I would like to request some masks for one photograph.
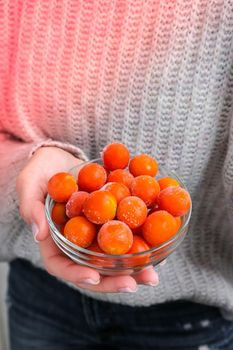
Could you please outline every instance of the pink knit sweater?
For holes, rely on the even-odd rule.
[[[0,220],[0,259],[9,261],[17,257],[22,257],[41,267],[40,255],[30,231],[19,217],[15,185],[16,176],[26,163],[32,149],[42,143],[54,142],[58,146],[77,153],[81,157],[95,158],[104,145],[114,140],[125,142],[132,153],[146,152],[155,156],[160,164],[178,172],[182,176],[190,190],[194,203],[194,209],[189,235],[160,271],[160,285],[154,288],[143,286],[133,295],[111,294],[90,294],[97,298],[132,305],[145,305],[183,298],[218,306],[223,310],[233,313],[233,228],[232,216],[233,210],[233,130],[232,109],[233,87],[233,2],[229,0],[70,0],[0,0]]]

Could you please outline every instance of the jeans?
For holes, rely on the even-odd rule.
[[[233,350],[233,322],[223,319],[218,309],[216,308],[182,300],[148,307],[133,307],[98,301],[84,295],[60,282],[46,272],[34,267],[28,262],[18,259],[10,264],[8,296],[8,306],[11,350],[81,350],[85,349],[92,350],[132,350],[140,349],[169,350]]]

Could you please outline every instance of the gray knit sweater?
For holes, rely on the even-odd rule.
[[[179,0],[175,1],[151,0],[112,0],[14,1],[3,1],[3,12],[0,17],[0,238],[0,259],[8,261],[20,256],[41,267],[39,251],[30,231],[19,217],[15,183],[16,176],[26,163],[31,150],[41,143],[55,142],[57,146],[77,153],[83,158],[83,152],[90,158],[96,157],[104,145],[115,140],[122,141],[129,147],[132,154],[145,152],[155,156],[159,164],[174,170],[184,179],[193,199],[194,208],[188,235],[176,252],[168,258],[168,263],[159,269],[160,283],[157,287],[141,286],[136,294],[89,294],[98,299],[132,305],[148,305],[181,298],[218,306],[226,312],[233,314],[233,95],[233,0]]]

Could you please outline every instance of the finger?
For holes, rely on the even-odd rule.
[[[95,284],[99,283],[100,279],[99,273],[95,270],[88,267],[82,266],[79,265],[63,255],[63,254],[52,240],[51,236],[48,236],[45,240],[39,243],[41,253],[44,263],[46,269],[50,274],[75,284],[83,282],[87,284]]]
[[[29,224],[33,224],[32,216],[31,214],[36,202],[44,203],[44,199],[46,190],[43,186],[41,181],[37,178],[39,174],[29,173],[25,170],[20,175],[17,180],[17,191],[19,199],[19,207],[20,213],[23,219]]]
[[[165,259],[159,263],[160,266],[164,266],[167,262],[167,259]]]
[[[158,285],[159,281],[159,278],[157,273],[154,269],[153,266],[150,266],[146,268],[133,275],[134,278],[138,284],[143,284],[151,286],[155,286]]]
[[[116,276],[112,277],[102,277],[101,281],[98,285],[92,286],[87,286],[84,284],[77,284],[77,286],[81,288],[90,290],[90,291],[106,293],[132,293],[137,291],[137,284],[134,278],[130,276]]]
[[[35,240],[38,242],[39,241],[41,241],[47,238],[49,234],[49,228],[45,213],[45,207],[43,203],[39,201],[35,201],[35,202],[31,210],[31,219],[33,223],[33,227],[32,228]]]

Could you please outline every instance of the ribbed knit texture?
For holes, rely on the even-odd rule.
[[[67,143],[81,149],[90,158],[96,157],[106,144],[115,140],[122,141],[129,147],[132,154],[146,152],[156,157],[158,163],[178,172],[185,181],[192,196],[194,207],[189,234],[176,252],[168,258],[168,263],[159,269],[160,285],[154,288],[141,286],[136,294],[89,294],[99,299],[132,305],[146,305],[184,298],[217,306],[233,314],[233,112],[233,2],[229,0],[179,0],[175,1],[149,0],[33,0],[0,0],[0,109],[1,113],[0,176],[0,255],[2,260],[10,260],[16,257],[23,257],[40,266],[40,258],[37,246],[19,216],[15,188],[16,175],[24,166],[33,148],[49,139],[60,142],[57,146],[70,149]],[[81,157],[85,157],[77,150]]]

